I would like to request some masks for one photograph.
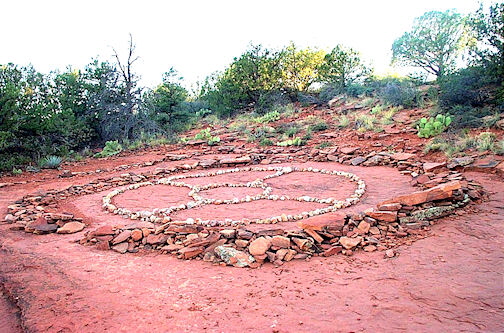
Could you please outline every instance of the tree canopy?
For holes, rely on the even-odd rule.
[[[392,46],[393,57],[392,62],[398,64],[408,66],[419,67],[436,76],[441,77],[453,70],[456,66],[457,59],[461,52],[465,46],[466,28],[464,19],[460,14],[449,11],[442,12],[436,11],[430,11],[416,19],[411,31],[405,33],[399,38],[395,40]]]

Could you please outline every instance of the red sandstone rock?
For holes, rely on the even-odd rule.
[[[115,233],[114,229],[109,225],[105,225],[98,228],[91,233],[94,236],[101,236],[110,235],[114,235]]]
[[[272,246],[275,246],[281,248],[289,248],[291,244],[290,240],[288,237],[280,236],[273,236],[271,240],[271,241]]]
[[[350,250],[354,248],[361,243],[362,239],[362,237],[357,236],[359,237],[351,238],[345,236],[340,238],[339,242],[345,249]]]
[[[271,245],[271,240],[267,239],[263,237],[260,237],[251,242],[248,248],[250,254],[255,257],[258,256],[264,255]]]
[[[380,211],[369,210],[365,211],[366,215],[374,219],[381,221],[389,222],[393,222],[397,220],[397,211]]]
[[[404,161],[413,158],[415,155],[416,154],[406,153],[396,153],[391,155],[391,158],[397,161]]]
[[[432,172],[443,168],[446,167],[446,162],[438,163],[433,163],[427,162],[423,164],[423,170],[426,172]]]
[[[56,232],[59,234],[69,234],[76,233],[81,231],[85,228],[85,224],[80,222],[69,222],[65,224],[60,228],[58,228]]]
[[[204,249],[203,247],[186,247],[179,250],[179,254],[181,254],[184,259],[190,259],[195,257],[202,253],[203,253]]]
[[[126,253],[128,249],[129,246],[127,242],[125,242],[112,246],[112,248],[113,250],[122,254]]]
[[[156,234],[151,234],[147,236],[146,241],[147,244],[155,245],[160,244],[164,244],[167,240],[169,237],[169,236],[165,234],[161,234],[155,235]]]
[[[403,205],[410,206],[418,205],[424,203],[436,200],[446,199],[453,196],[453,190],[460,189],[461,187],[461,181],[453,181],[451,182],[439,185],[424,191],[420,191],[405,195],[394,198],[381,203],[381,205],[392,203],[399,203]]]
[[[308,218],[297,223],[298,227],[302,229],[309,229],[314,230],[321,231],[324,227],[329,226],[338,228],[343,226],[345,222],[346,214],[339,212],[333,212],[335,213],[330,213],[316,216]]]
[[[141,230],[140,229],[136,229],[131,232],[131,237],[133,241],[138,241],[143,238],[143,234]]]
[[[392,204],[387,204],[377,205],[378,210],[381,211],[398,211],[401,209],[402,205],[398,203],[390,203]]]
[[[328,257],[326,256],[331,256],[337,254],[341,252],[343,248],[341,247],[343,246],[333,246],[323,252],[322,255],[323,256]]]
[[[131,236],[131,231],[129,230],[124,230],[115,237],[112,241],[112,245],[115,245],[125,241]]]
[[[345,148],[341,148],[340,151],[342,154],[346,154],[349,155],[354,154],[357,150],[361,149],[358,147],[343,147]]]

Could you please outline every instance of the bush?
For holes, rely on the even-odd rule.
[[[390,82],[388,83],[378,91],[379,98],[382,98],[385,103],[395,106],[403,106],[407,108],[415,107],[419,105],[420,97],[418,90],[413,83],[406,81],[398,81],[394,82]]]
[[[439,114],[434,118],[422,118],[419,123],[417,127],[418,133],[419,138],[427,138],[438,135],[447,129],[447,127],[451,124],[452,120],[449,115],[444,116],[444,115]]]
[[[39,161],[39,167],[43,169],[56,169],[60,166],[62,162],[62,157],[52,155],[50,156],[45,157]]]
[[[317,123],[310,126],[309,129],[314,132],[318,132],[327,130],[329,127],[329,126],[325,121],[321,121]]]
[[[114,141],[107,141],[102,151],[94,155],[94,157],[108,157],[119,154],[123,149],[122,145],[116,140]]]
[[[459,106],[472,107],[481,107],[487,102],[489,102],[490,97],[488,91],[484,89],[491,82],[484,69],[480,67],[469,67],[458,71],[457,73],[444,77],[440,82],[440,87],[439,104],[443,109],[451,112],[452,108]]]

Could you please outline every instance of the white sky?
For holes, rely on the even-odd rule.
[[[81,69],[96,56],[103,60],[110,60],[113,46],[125,55],[130,32],[137,46],[137,55],[141,57],[136,68],[146,86],[153,86],[161,82],[161,74],[173,66],[186,79],[186,85],[203,79],[214,71],[223,69],[246,49],[249,43],[259,43],[272,48],[280,48],[292,41],[302,47],[310,46],[329,50],[339,43],[354,48],[381,73],[387,72],[391,54],[390,49],[393,41],[410,28],[414,18],[420,16],[426,11],[454,9],[461,13],[472,12],[478,8],[479,0],[307,0],[303,1],[293,0],[200,0],[168,1],[140,0],[133,1],[99,0],[78,1],[74,0],[0,0],[0,64],[11,62],[21,65],[33,64],[37,70],[45,73],[57,69],[64,70],[68,64]]]

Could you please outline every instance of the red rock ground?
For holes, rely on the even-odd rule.
[[[475,173],[467,175],[482,183],[492,194],[489,201],[477,207],[477,212],[443,219],[433,226],[430,237],[396,249],[398,257],[383,259],[383,252],[366,253],[359,251],[352,257],[338,256],[290,262],[276,268],[269,263],[258,269],[244,269],[216,266],[200,261],[182,261],[171,256],[155,254],[120,254],[110,251],[101,251],[75,243],[81,234],[40,236],[7,230],[9,225],[0,225],[0,277],[4,290],[0,304],[0,332],[29,332],[166,332],[241,332],[245,331],[274,332],[453,332],[468,331],[495,332],[504,331],[504,260],[503,247],[504,197],[502,180],[493,175]],[[394,195],[411,188],[397,170],[386,168],[353,168],[334,165],[339,169],[354,171],[366,180],[370,188],[362,204],[370,205],[383,196]],[[42,189],[62,188],[71,184],[89,182],[93,177],[65,179],[54,178],[56,172],[46,172],[33,178],[47,177],[45,182],[0,188],[0,216],[6,215],[6,205],[26,194]],[[69,200],[67,207],[85,215],[89,224],[107,223],[117,218],[99,210],[101,194]],[[106,167],[97,161],[80,167],[83,171]],[[105,162],[112,166],[133,162],[132,157]],[[138,157],[133,161],[153,159],[155,152]],[[12,300],[17,307],[19,321],[16,316]]]

